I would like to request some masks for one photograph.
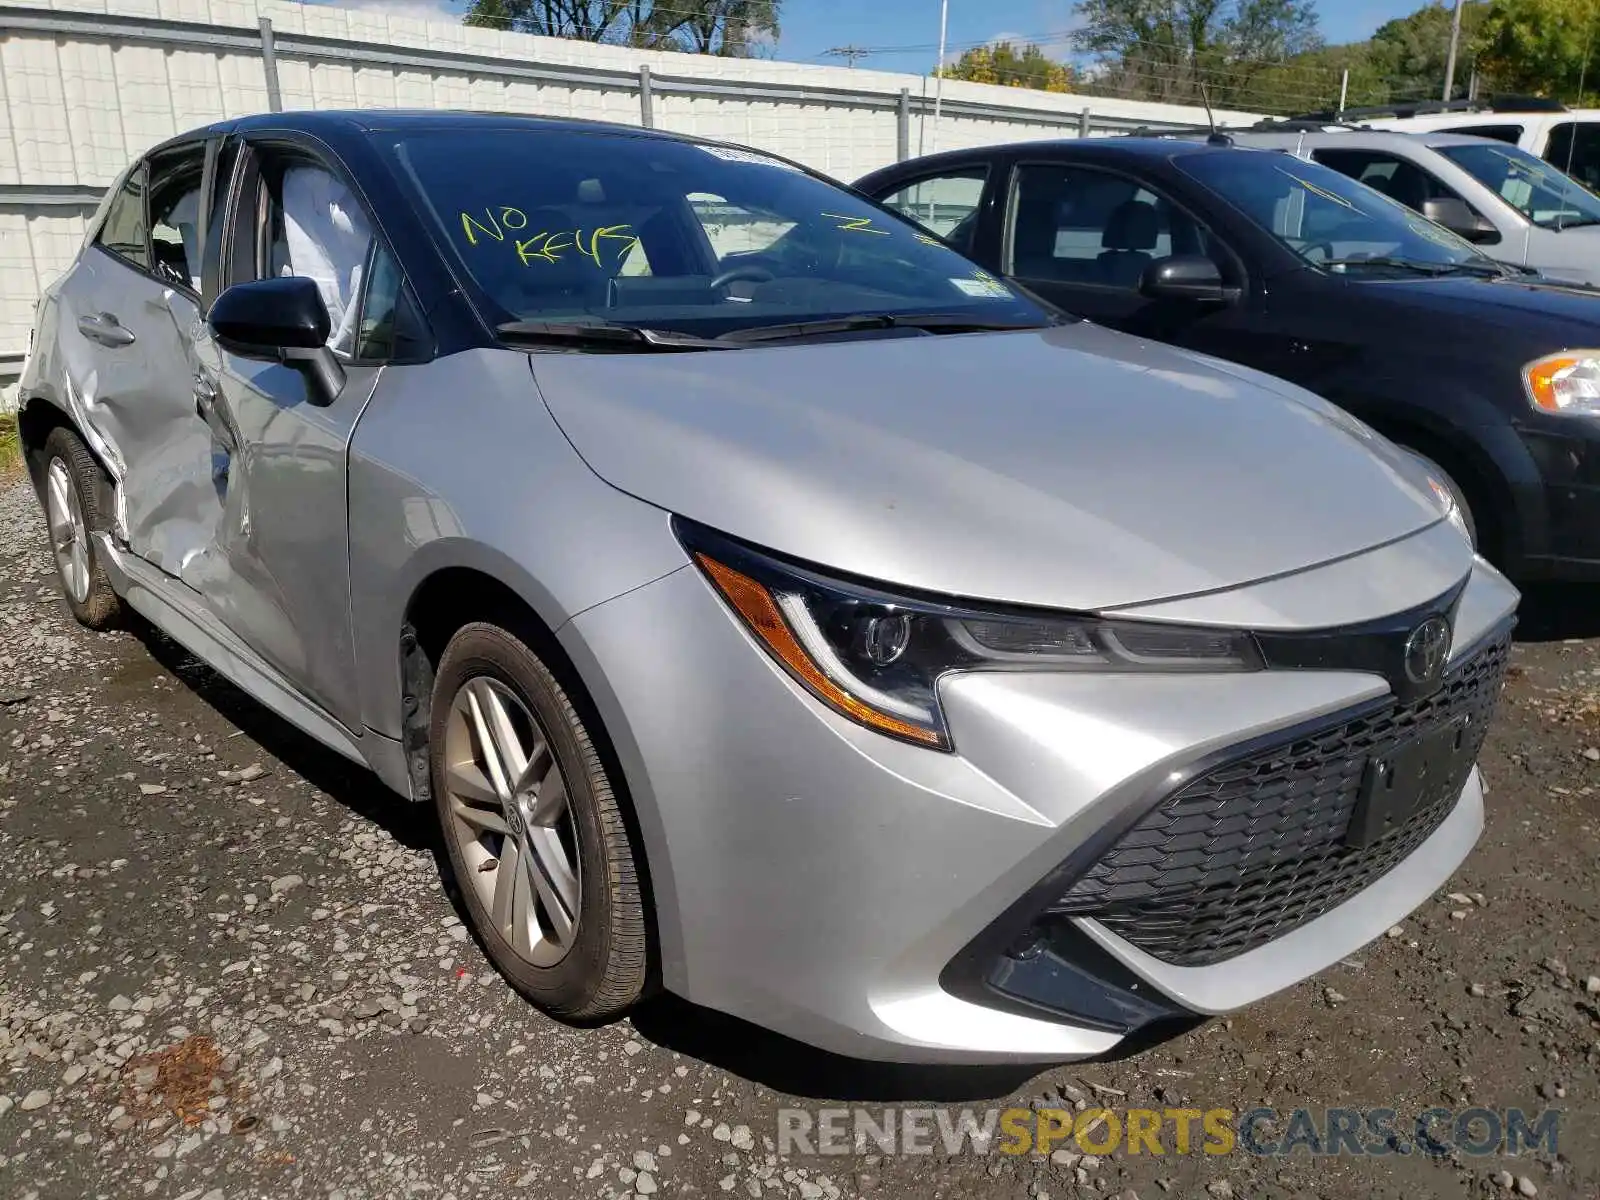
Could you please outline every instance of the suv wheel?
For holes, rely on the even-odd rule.
[[[492,624],[474,623],[456,633],[441,658],[433,693],[429,751],[434,795],[450,864],[469,916],[490,959],[517,989],[550,1014],[569,1021],[604,1021],[623,1015],[644,993],[648,955],[643,899],[625,825],[609,779],[585,724],[548,667],[518,637]]]
[[[51,432],[45,443],[44,506],[48,534],[62,591],[75,618],[90,629],[106,629],[117,622],[122,605],[103,569],[90,534],[107,528],[100,511],[101,478],[99,465],[75,431],[60,426]]]

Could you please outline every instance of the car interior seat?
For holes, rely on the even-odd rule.
[[[1145,269],[1154,258],[1151,252],[1157,245],[1160,234],[1160,220],[1156,207],[1149,202],[1131,199],[1120,204],[1110,213],[1102,239],[1103,250],[1098,259],[1102,282],[1118,287],[1136,287]]]

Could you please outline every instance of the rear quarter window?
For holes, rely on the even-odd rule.
[[[130,173],[112,200],[96,240],[106,250],[147,271],[151,262],[146,201],[147,185],[147,169],[142,163]]]

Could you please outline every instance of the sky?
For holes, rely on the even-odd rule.
[[[940,0],[784,0],[781,11],[782,32],[774,51],[777,58],[824,63],[845,61],[826,52],[851,45],[872,51],[857,60],[860,66],[897,71],[923,72],[934,68],[939,38]],[[1055,57],[1064,57],[1074,20],[1072,0],[950,0],[946,55],[953,60],[962,49],[1002,39],[1039,42]],[[1322,34],[1330,44],[1365,39],[1384,21],[1415,11],[1425,0],[1317,0]],[[428,15],[462,11],[467,0],[309,0],[319,2]]]

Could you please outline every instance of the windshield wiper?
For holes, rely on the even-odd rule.
[[[1318,265],[1347,267],[1368,266],[1406,270],[1416,273],[1435,276],[1459,273],[1467,273],[1491,277],[1501,277],[1511,273],[1506,265],[1489,260],[1447,263],[1386,256],[1368,258],[1352,258],[1328,260]]]
[[[718,350],[735,348],[726,344],[692,335],[672,331],[594,322],[510,321],[496,326],[496,332],[504,338],[521,342],[562,344],[600,348],[626,347],[644,351]]]
[[[1324,267],[1373,267],[1399,269],[1430,275],[1446,274],[1453,269],[1453,265],[1405,258],[1384,256],[1349,258],[1325,260],[1317,264]]]
[[[870,330],[917,329],[950,333],[959,332],[1007,331],[1043,328],[1038,322],[996,321],[961,313],[933,312],[929,313],[891,313],[863,315],[761,326],[737,330],[720,335],[717,341],[741,345]]]
[[[1600,224],[1600,217],[1579,217],[1568,220],[1557,219],[1551,227],[1559,231],[1574,228],[1592,226]]]

